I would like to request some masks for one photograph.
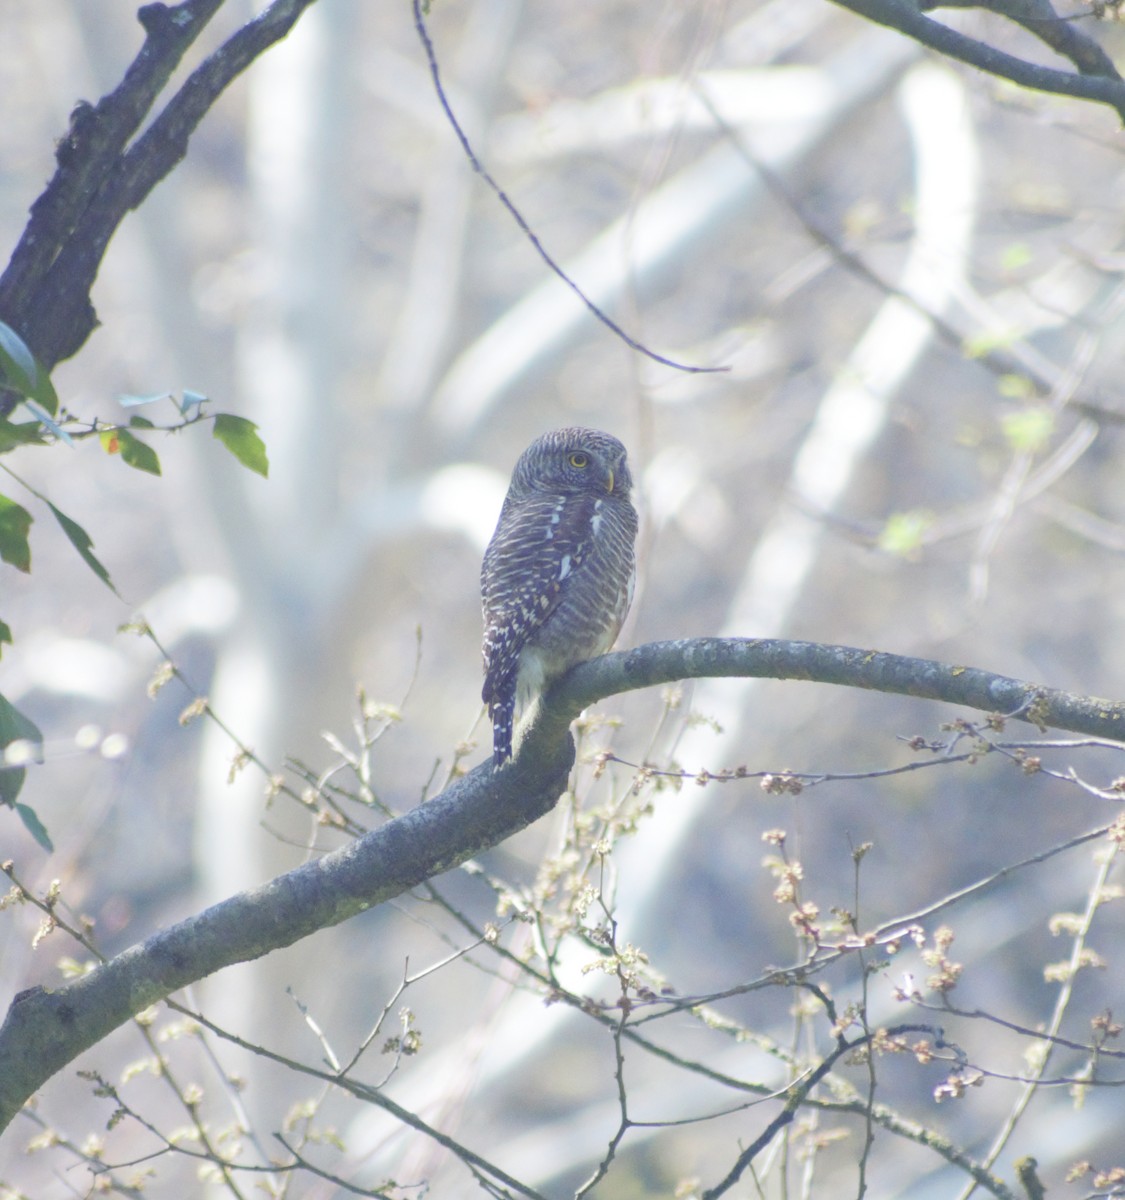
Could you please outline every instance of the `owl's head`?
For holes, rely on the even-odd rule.
[[[569,427],[542,434],[520,456],[513,473],[512,486],[520,491],[593,492],[628,500],[632,485],[625,448],[618,439],[601,431],[579,427]]]

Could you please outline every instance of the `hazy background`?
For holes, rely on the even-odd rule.
[[[934,60],[820,0],[673,5],[496,0],[436,6],[429,22],[449,99],[477,152],[552,255],[639,341],[673,359],[730,371],[687,376],[632,353],[562,288],[467,162],[440,109],[408,7],[323,0],[218,103],[193,140],[187,160],[115,237],[93,296],[103,326],[54,377],[63,404],[80,418],[122,419],[118,395],[190,389],[259,424],[272,462],[269,482],[247,474],[202,428],[154,441],[165,471],[157,481],[85,444],[5,459],[89,531],[125,602],[100,586],[49,521],[9,479],[3,489],[36,511],[31,577],[0,567],[4,615],[17,639],[0,666],[0,686],[48,735],[48,761],[25,787],[58,846],[50,859],[6,816],[0,848],[38,888],[58,876],[109,952],[303,860],[311,830],[293,803],[265,807],[264,780],[253,770],[226,784],[233,747],[215,730],[176,721],[191,696],[175,683],[147,699],[156,650],[115,627],[142,610],[176,661],[237,735],[277,769],[291,755],[324,770],[336,760],[321,731],[349,740],[357,684],[403,711],[374,754],[374,787],[396,809],[414,805],[479,718],[479,563],[516,456],[539,431],[568,423],[597,424],[628,444],[643,518],[638,598],[621,644],[725,632],[837,642],[965,663],[1090,694],[1125,695],[1125,506],[1120,422],[1069,406],[1068,382],[1122,413],[1125,159],[1111,112],[1025,94]],[[892,919],[1112,817],[1113,807],[1076,789],[989,759],[975,766],[823,787],[798,799],[766,797],[755,782],[659,793],[652,827],[618,856],[621,931],[685,994],[722,988],[798,956],[785,912],[772,902],[761,831],[785,827],[820,908],[854,903],[851,848],[865,841],[861,925]],[[612,1058],[606,1036],[459,963],[410,993],[425,1044],[391,1091],[522,1178],[560,1196],[589,1173],[615,1126]],[[640,692],[604,706],[623,723],[583,744],[698,769],[866,771],[911,760],[897,735],[937,737],[945,708],[800,683],[727,684],[690,691],[660,729],[663,696]],[[316,1061],[321,1054],[284,989],[291,986],[346,1057],[403,975],[447,955],[454,927],[420,901],[386,908],[209,983],[200,1002],[234,1029]],[[74,103],[113,88],[142,41],[131,4],[7,0],[0,18],[0,246],[14,246]],[[1052,912],[1083,909],[1095,870],[1088,847],[1021,875],[950,916],[967,973],[959,1000],[1034,1028],[1056,1001],[1042,965],[1070,952],[1046,930]],[[975,358],[943,342],[812,236],[792,206],[765,188],[746,151],[776,168],[798,209],[890,282],[943,309],[965,337],[1042,354],[1062,380],[1053,421]],[[666,1196],[684,1175],[713,1180],[774,1109],[631,1140],[604,1196]],[[999,1170],[1033,1150],[1050,1186],[1079,1158],[1110,1166],[1125,1119],[1120,1093],[1095,1091],[1078,1113],[1062,1087],[1040,1094]],[[879,1097],[983,1153],[1016,1092],[1000,1082],[935,1108],[939,1070],[887,1061]],[[358,1180],[433,1178],[436,1196],[467,1194],[471,1184],[341,1101],[330,1117],[347,1138]],[[956,1196],[962,1184],[934,1156],[880,1134],[871,1195]],[[1093,1014],[1122,1005],[1121,916],[1109,905],[1092,938],[1108,968],[1080,977],[1069,1035],[1084,1040]],[[57,978],[60,935],[30,951],[31,915],[9,920],[0,952],[3,995]],[[694,1093],[640,1059],[631,1082],[639,1120],[715,1110],[731,1095]],[[68,1070],[45,1090],[42,1112],[78,1142],[109,1113]],[[7,1136],[0,1176],[42,1198],[80,1185],[21,1155],[32,1130],[18,1122]],[[526,884],[561,833],[552,817],[488,857],[489,870]],[[304,1086],[240,1061],[264,1143]],[[665,1040],[780,1087],[784,1074],[703,1035],[683,1017]],[[968,1025],[956,1037],[983,1066],[1018,1073],[1025,1043]],[[755,992],[724,1011],[785,1041],[791,994]],[[75,731],[90,723],[129,735],[131,753],[113,764],[71,751]],[[825,1154],[818,1187],[852,1189],[860,1130]],[[87,1058],[108,1073],[144,1051],[125,1029]],[[493,911],[487,888],[458,874],[447,893],[482,921]],[[1122,767],[1086,752],[1052,760],[1104,786]],[[154,1195],[184,1195],[197,1185],[189,1167],[162,1162]],[[881,535],[900,513],[931,531],[901,554]],[[1038,57],[1031,40],[969,15],[966,28]],[[586,787],[596,803],[627,792],[632,776],[622,767]],[[253,12],[230,2],[215,21],[211,47]],[[917,1019],[890,1000],[891,979],[872,985],[885,1020]],[[1094,30],[1120,60],[1121,26]],[[123,1129],[116,1161],[147,1144]],[[684,724],[693,708],[724,726]],[[856,971],[833,977],[845,1001]]]

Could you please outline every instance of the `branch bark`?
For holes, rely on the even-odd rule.
[[[998,3],[981,2],[976,5],[1011,17],[1057,51],[1070,57],[1080,68],[1079,73],[1038,65],[961,33],[925,15],[920,9],[946,5],[968,7],[957,0],[937,0],[919,5],[906,0],[834,0],[838,4],[871,21],[888,26],[949,57],[1029,89],[1104,103],[1115,109],[1125,124],[1125,83],[1107,58],[1076,30],[1062,31],[1043,19],[1044,6],[1032,5],[1031,0],[1014,0],[1006,7]]]
[[[225,966],[263,956],[387,900],[499,843],[549,811],[566,788],[575,752],[568,725],[584,708],[611,695],[679,680],[706,677],[752,677],[805,680],[902,694],[1014,715],[1031,723],[1125,741],[1125,702],[1102,700],[966,667],[847,647],[777,640],[695,639],[650,644],[581,664],[549,691],[513,760],[498,772],[485,762],[432,799],[351,844],[155,934],[76,981],[55,989],[33,988],[16,996],[0,1031],[0,1129],[5,1128],[33,1092],[59,1070],[141,1010]]]
[[[127,213],[140,205],[185,156],[191,135],[224,90],[267,49],[285,36],[314,0],[276,0],[229,38],[192,73],[140,136],[136,136],[173,71],[225,0],[185,0],[177,5],[150,3],[137,14],[147,36],[120,84],[95,105],[80,101],[72,112],[70,128],[56,148],[56,173],[30,210],[30,219],[0,281],[0,319],[16,330],[47,370],[79,350],[99,322],[89,297],[108,244]]]
[[[911,696],[970,707],[979,711],[1007,714],[1026,722],[1125,742],[1125,703],[1065,691],[971,667],[863,649],[819,643],[772,639],[701,638],[650,644],[599,658],[576,668],[553,688],[542,721],[570,720],[584,708],[612,694],[692,678],[748,677],[803,680]]]

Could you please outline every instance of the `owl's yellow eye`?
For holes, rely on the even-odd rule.
[[[587,467],[589,463],[589,457],[585,453],[579,452],[575,452],[568,455],[568,461],[571,466],[575,468],[580,469]]]

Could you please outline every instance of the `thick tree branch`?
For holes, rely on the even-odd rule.
[[[565,789],[574,754],[573,742],[566,734],[533,760],[528,755],[496,777],[487,762],[451,785],[442,794],[345,847],[287,873],[258,888],[238,894],[135,945],[82,978],[57,989],[32,988],[16,996],[0,1031],[0,1131],[5,1127],[29,1096],[56,1072],[138,1012],[188,984],[233,963],[253,960],[348,918],[400,894],[514,834],[550,810]]]
[[[79,215],[102,185],[184,54],[222,4],[222,0],[188,0],[176,9],[177,20],[160,19],[168,10],[158,4],[141,10],[138,16],[146,30],[146,39],[119,86],[93,106],[80,100],[72,113],[70,129],[56,147],[57,171],[31,209],[31,218],[0,282],[0,313],[9,314],[18,306],[12,302],[41,280],[72,234]]]
[[[148,4],[137,13],[147,35],[141,49],[117,88],[93,106],[81,102],[74,110],[69,131],[56,149],[57,173],[31,209],[30,220],[0,282],[0,319],[13,327],[47,368],[76,353],[96,326],[97,318],[89,297],[108,243],[127,213],[140,205],[185,156],[190,136],[227,86],[267,49],[285,36],[314,0],[276,0],[234,34],[190,75],[143,133],[132,140],[183,56],[224,0],[184,0],[179,5]]]
[[[907,0],[834,0],[840,5],[867,19],[894,29],[947,56],[1030,89],[1104,103],[1114,108],[1125,123],[1125,83],[1111,66],[1112,73],[1073,73],[1032,63],[963,34],[924,15],[919,6]],[[1044,37],[1044,24],[1027,13],[1029,5],[1020,0],[1012,6],[1021,10],[1013,17],[1043,40],[1075,59],[1078,54],[1084,71],[1099,60],[1085,47],[1078,47],[1075,36]],[[986,4],[980,6],[1003,12],[999,5]]]
[[[818,643],[771,639],[705,638],[647,644],[630,651],[611,654],[579,666],[554,687],[542,722],[569,721],[584,708],[612,694],[693,678],[744,677],[805,680],[917,697],[970,707],[979,711],[1010,714],[1031,723],[1125,742],[1125,703],[1072,693],[970,667],[862,649]]]
[[[548,812],[566,787],[574,752],[568,724],[588,705],[614,694],[683,679],[710,677],[753,677],[807,680],[922,697],[991,712],[1009,713],[1034,723],[1125,741],[1125,703],[1073,694],[971,668],[846,647],[776,640],[693,639],[651,644],[580,665],[550,691],[512,762],[497,772],[486,762],[434,798],[354,843],[285,874],[259,888],[237,895],[136,945],[79,980],[56,989],[34,988],[16,997],[0,1030],[0,1130],[47,1079],[136,1013],[181,988],[228,965],[260,957],[398,895],[507,838]]]
[[[942,7],[983,8],[1022,26],[1057,53],[1070,59],[1082,74],[1121,78],[1114,62],[1101,46],[1073,21],[1060,18],[1049,0],[920,0],[918,7],[924,11]]]

